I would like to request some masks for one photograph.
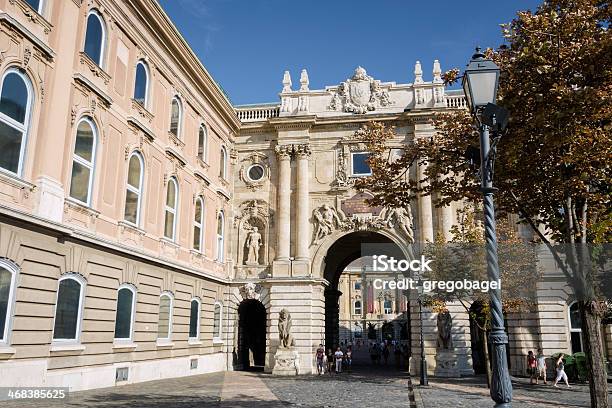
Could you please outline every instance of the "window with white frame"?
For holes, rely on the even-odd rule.
[[[160,340],[170,340],[172,333],[172,308],[173,298],[170,293],[162,293],[160,296],[159,312],[158,323],[158,333],[157,338]]]
[[[198,340],[200,335],[200,302],[197,298],[193,298],[190,303],[190,309],[189,332],[189,340]]]
[[[13,309],[16,286],[16,279],[18,271],[17,267],[9,261],[0,258],[0,344],[9,344],[9,333],[11,320],[13,313]]]
[[[362,304],[360,300],[356,300],[354,303],[353,314],[356,315],[361,315],[362,313]]]
[[[371,170],[367,162],[367,161],[371,153],[365,152],[356,152],[351,154],[351,167],[352,173],[351,171],[352,176],[368,176],[372,174]]]
[[[58,286],[53,335],[53,341],[79,341],[81,328],[85,281],[80,275],[71,273],[61,277]]]
[[[354,288],[357,292],[358,291],[362,289],[361,282],[362,281],[355,281],[354,284]]]
[[[392,301],[388,299],[386,299],[383,304],[384,312],[384,314],[391,314],[392,312]]]
[[[582,326],[582,318],[580,313],[579,304],[576,302],[574,302],[569,305],[568,311],[571,346],[572,354],[583,351]]]
[[[199,127],[198,138],[198,156],[202,161],[206,162],[208,153],[207,152],[208,140],[208,136],[206,128],[203,124]]]
[[[22,176],[23,165],[31,112],[33,94],[30,80],[22,70],[15,68],[9,68],[4,72],[0,86],[0,169],[10,172],[18,176]]]
[[[105,25],[103,20],[98,11],[93,9],[88,13],[85,38],[84,49],[85,54],[89,56],[100,68],[103,64],[104,54],[106,39]]]
[[[213,342],[221,342],[221,336],[222,314],[222,304],[219,302],[215,302],[214,306],[213,327]]]
[[[224,258],[224,216],[223,211],[220,211],[217,220],[217,262],[223,262]]]
[[[176,97],[173,97],[171,104],[171,110],[170,127],[169,131],[178,138],[180,134],[181,129],[182,115],[182,108],[180,100]]]
[[[193,228],[193,249],[200,252],[203,252],[204,220],[204,202],[201,196],[197,196],[195,203],[195,208]]]
[[[149,71],[148,66],[145,61],[141,60],[136,64],[134,91],[133,99],[144,107],[147,107],[148,98],[149,90],[148,92],[149,84]]]
[[[70,196],[89,206],[91,204],[91,200],[97,138],[97,132],[94,122],[88,117],[84,117],[78,122],[76,134],[70,185]]]
[[[140,225],[140,215],[143,179],[143,159],[139,152],[135,152],[131,154],[128,163],[128,171],[126,187],[126,197],[124,213],[124,220],[138,226]]]
[[[221,147],[220,156],[220,172],[219,174],[221,178],[226,179],[227,177],[227,150],[224,145]]]
[[[171,177],[168,182],[166,199],[165,208],[165,213],[164,236],[169,239],[174,241],[176,233],[176,223],[178,204],[178,185],[176,179],[173,177]]]
[[[126,284],[122,284],[118,290],[117,305],[114,336],[115,340],[131,341],[133,331],[136,291],[132,285]]]
[[[42,14],[44,0],[25,0],[37,13]]]

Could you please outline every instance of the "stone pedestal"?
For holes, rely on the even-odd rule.
[[[459,364],[459,353],[454,350],[450,350],[438,349],[436,356],[436,366],[435,370],[434,375],[440,377],[460,377],[461,375]]]
[[[298,351],[292,348],[279,348],[276,353],[274,357],[275,363],[272,373],[273,375],[288,376],[294,376],[299,374],[299,355]]]

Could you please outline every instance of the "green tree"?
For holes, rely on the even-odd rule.
[[[429,280],[442,281],[488,281],[485,259],[485,251],[482,227],[478,223],[474,205],[469,205],[458,212],[458,223],[452,227],[453,240],[447,243],[440,234],[434,242],[427,245],[424,252],[428,259],[432,259],[432,270],[424,277]],[[535,248],[530,244],[524,242],[517,234],[514,227],[506,217],[497,222],[499,240],[498,245],[499,263],[503,288],[502,293],[502,306],[505,313],[517,313],[533,310],[536,287],[540,277],[536,264]],[[475,334],[482,339],[482,351],[485,358],[488,385],[491,380],[490,359],[487,338],[491,329],[490,300],[488,292],[477,290],[469,290],[462,288],[451,292],[438,290],[425,297],[424,303],[438,313],[444,311],[449,303],[459,303],[470,316],[480,332]]]
[[[609,407],[600,324],[605,308],[592,280],[593,252],[587,244],[607,244],[612,237],[611,177],[610,164],[612,155],[612,6],[608,0],[549,0],[541,4],[535,12],[521,10],[513,21],[502,28],[507,44],[486,53],[502,68],[497,102],[510,110],[511,118],[507,133],[497,140],[497,155],[495,164],[496,206],[500,213],[508,212],[520,214],[548,248],[576,291],[582,316],[583,333],[589,374],[592,407]],[[373,175],[360,184],[374,193],[373,205],[406,206],[418,194],[441,193],[436,206],[459,200],[480,201],[479,181],[474,176],[474,168],[464,159],[466,148],[479,146],[472,119],[466,111],[441,112],[433,121],[437,134],[431,138],[417,140],[406,146],[402,157],[390,164],[385,145],[394,135],[392,130],[378,124],[370,124],[361,132],[373,153],[370,159]],[[405,174],[416,163],[427,166],[423,180],[410,180]],[[453,69],[443,76],[450,83],[457,79],[459,70]]]

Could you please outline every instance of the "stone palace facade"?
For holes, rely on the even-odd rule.
[[[297,369],[301,374],[314,372],[313,352],[320,342],[330,346],[340,342],[340,281],[345,268],[364,254],[362,244],[376,245],[409,258],[416,253],[415,243],[430,241],[439,233],[448,240],[460,203],[437,209],[429,196],[421,196],[407,209],[370,208],[365,202],[369,193],[355,191],[354,180],[368,175],[364,143],[353,135],[366,121],[377,120],[396,127],[396,146],[432,135],[431,113],[466,107],[462,91],[444,91],[438,60],[425,68],[417,61],[408,83],[382,82],[359,66],[339,84],[312,90],[305,69],[294,87],[290,74],[285,71],[278,103],[233,107],[155,0],[0,0],[0,376],[3,386],[66,386],[78,390],[224,370],[255,369],[273,370],[279,341],[279,312],[285,308],[292,318],[291,338],[299,357]],[[526,350],[542,346],[547,354],[581,348],[581,336],[572,313],[571,297],[561,290],[546,298],[537,313],[509,319],[511,365],[513,373],[523,373]],[[453,338],[461,374],[471,374],[474,368],[469,316],[459,307],[451,307]],[[413,355],[421,352],[417,334],[421,326],[414,294],[406,293],[406,310],[397,310],[407,323]],[[423,321],[429,369],[436,372],[436,316],[425,310]],[[609,326],[605,328],[608,350],[612,350],[612,336]],[[418,177],[424,169],[416,166],[408,177]]]

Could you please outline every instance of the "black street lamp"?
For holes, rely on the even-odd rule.
[[[418,293],[419,316],[420,324],[420,344],[421,348],[420,373],[420,386],[428,386],[427,362],[425,356],[425,348],[423,330],[422,302],[422,297],[424,292],[422,284],[417,287]]]
[[[498,261],[495,214],[493,195],[496,190],[493,186],[493,166],[496,147],[491,145],[489,134],[490,128],[494,132],[502,130],[506,125],[508,114],[504,108],[495,105],[497,94],[500,69],[477,48],[463,75],[463,87],[469,109],[476,119],[480,130],[480,159],[481,188],[484,198],[484,215],[487,269],[489,281],[498,281],[500,277]],[[505,332],[500,288],[494,290],[490,290],[491,328],[490,340],[492,344],[492,378],[490,392],[491,398],[496,402],[495,407],[511,408],[512,392],[512,386],[509,374],[506,350],[508,338]]]

